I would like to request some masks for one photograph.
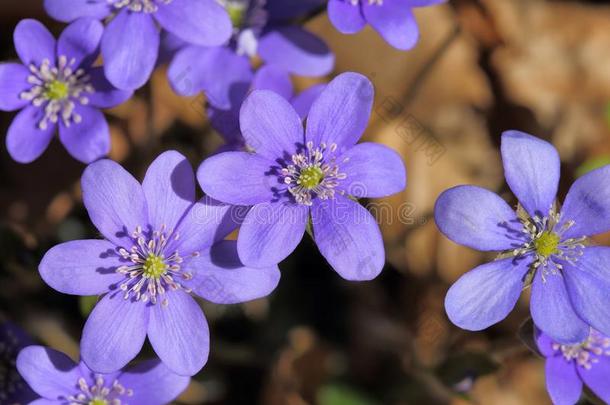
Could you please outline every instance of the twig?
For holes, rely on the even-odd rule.
[[[425,63],[416,75],[409,89],[403,97],[400,104],[406,109],[415,99],[421,87],[432,71],[434,67],[458,37],[461,32],[461,27],[457,24],[432,55],[429,60]]]
[[[145,99],[146,105],[146,136],[148,139],[143,149],[144,154],[146,159],[154,149],[154,145],[156,141],[155,126],[155,117],[154,94],[152,77],[147,83],[143,89],[143,95]]]

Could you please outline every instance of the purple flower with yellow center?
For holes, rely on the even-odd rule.
[[[231,97],[234,108],[227,110],[220,109],[210,105],[207,111],[211,124],[226,141],[226,145],[221,147],[221,151],[238,150],[244,150],[246,145],[239,126],[239,109],[251,90],[268,90],[273,91],[288,100],[304,121],[313,103],[325,88],[325,84],[314,85],[296,95],[289,74],[282,69],[272,65],[267,65],[260,68],[251,78],[251,89],[245,88],[232,92]]]
[[[556,200],[560,174],[560,161],[557,151],[551,144],[530,135],[515,130],[503,133],[501,149],[506,181],[520,203],[516,212],[502,199],[491,191],[476,186],[459,186],[446,191],[438,199],[435,209],[436,224],[447,237],[457,243],[482,251],[500,251],[495,261],[482,265],[463,275],[448,291],[445,302],[446,311],[452,322],[462,328],[475,331],[484,329],[504,319],[516,304],[523,288],[531,286],[530,310],[535,324],[554,340],[563,344],[579,343],[587,338],[590,326],[610,336],[610,308],[607,304],[610,294],[610,248],[591,246],[587,237],[610,230],[610,165],[596,170],[578,179],[571,187],[561,208]]]
[[[413,11],[414,8],[434,5],[442,3],[447,0],[328,0],[328,11],[329,19],[338,31],[345,34],[353,34],[361,31],[368,23],[392,46],[401,50],[409,50],[415,46],[419,38],[419,31]]]
[[[28,346],[21,351],[17,359],[17,367],[19,372],[29,385],[40,397],[29,404],[39,405],[163,405],[171,402],[187,388],[191,378],[175,374],[158,360],[148,360],[113,373],[102,374],[92,371],[84,362],[76,363],[63,353],[41,346]]]
[[[58,131],[60,140],[73,157],[86,164],[106,155],[110,149],[110,135],[108,125],[100,109],[114,107],[131,97],[131,92],[118,90],[107,81],[101,67],[92,67],[99,53],[99,46],[103,30],[102,23],[93,19],[81,19],[69,25],[62,33],[57,41],[39,21],[27,19],[20,22],[14,31],[14,42],[17,53],[23,64],[11,63],[0,64],[0,110],[9,111],[20,110],[9,128],[6,140],[7,148],[12,158],[21,163],[29,163],[38,158],[48,146],[54,134]]]
[[[610,402],[610,386],[607,382],[610,378],[610,338],[595,330],[591,330],[588,337],[581,342],[574,344],[563,344],[555,342],[547,335],[539,331],[536,332],[536,343],[540,352],[546,359],[545,369],[546,373],[546,384],[547,390],[554,404],[559,405],[573,405],[579,401],[584,384],[606,403]]]
[[[186,42],[203,46],[218,46],[226,42],[231,37],[232,27],[227,11],[215,0],[45,0],[45,8],[50,16],[60,21],[69,22],[82,17],[91,17],[108,21],[102,39],[101,48],[106,76],[116,87],[124,89],[136,89],[146,83],[154,68],[158,57],[160,40],[160,27]]]
[[[173,89],[179,94],[185,96],[193,96],[204,90],[208,100],[214,107],[226,110],[232,108],[238,109],[241,104],[235,105],[235,93],[247,91],[251,86],[253,78],[251,59],[256,57],[261,60],[263,65],[271,65],[288,73],[304,76],[322,76],[331,72],[334,65],[334,55],[320,38],[306,30],[292,23],[283,12],[285,5],[261,0],[219,0],[226,8],[234,25],[232,38],[227,45],[218,47],[205,47],[194,45],[186,45],[176,53],[169,67],[168,76]],[[320,4],[305,2],[297,9],[304,13]],[[301,4],[302,0],[296,0],[294,6]]]
[[[205,365],[209,350],[209,335],[207,323],[201,309],[191,294],[196,294],[211,302],[223,304],[238,303],[266,296],[276,287],[280,276],[276,265],[255,269],[244,266],[237,257],[236,241],[222,241],[236,227],[239,216],[238,209],[215,201],[207,197],[195,201],[195,181],[192,168],[182,155],[172,150],[162,154],[150,165],[142,185],[114,161],[104,160],[93,163],[85,170],[82,180],[83,200],[93,223],[106,239],[72,241],[58,245],[47,252],[39,266],[40,275],[51,287],[63,293],[88,296],[104,294],[89,316],[83,331],[81,345],[83,361],[96,372],[111,373],[123,367],[138,354],[147,336],[158,356],[170,369],[181,375],[194,375]]]
[[[377,222],[368,211],[353,199],[363,197],[384,197],[403,190],[406,182],[405,168],[399,155],[387,147],[372,143],[355,144],[366,129],[373,102],[373,87],[369,80],[357,73],[345,73],[332,80],[312,105],[304,132],[302,119],[288,101],[274,92],[263,90],[254,90],[244,103],[240,113],[240,127],[249,152],[225,152],[212,157],[203,162],[197,174],[202,190],[212,197],[228,203],[252,206],[245,218],[240,230],[237,245],[239,256],[243,262],[254,267],[267,266],[281,261],[293,251],[300,241],[311,218],[313,237],[321,253],[341,276],[349,280],[367,280],[376,277],[382,269],[385,259],[383,242]]]
[[[18,354],[22,348],[32,344],[31,338],[25,334],[26,333],[13,324],[8,322],[2,322],[0,325],[0,404],[19,405],[28,403],[37,397],[19,374],[16,367],[16,361]]]

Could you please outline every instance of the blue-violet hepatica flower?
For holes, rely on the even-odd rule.
[[[41,346],[28,346],[21,351],[17,359],[17,366],[20,373],[30,386],[41,398],[31,403],[38,405],[152,405],[164,405],[170,403],[184,391],[191,378],[175,374],[158,360],[148,360],[113,373],[105,374],[93,372],[82,360],[78,365],[63,353]]]
[[[236,150],[244,150],[246,145],[239,126],[239,110],[250,91],[255,90],[271,90],[288,100],[303,120],[306,118],[313,103],[319,96],[327,84],[319,84],[311,86],[298,94],[294,94],[294,89],[289,74],[282,69],[272,65],[265,65],[256,71],[251,80],[251,89],[245,88],[239,91],[234,91],[231,95],[233,108],[226,110],[209,105],[207,111],[211,124],[219,133],[227,143],[219,149],[223,151]]]
[[[446,2],[446,0],[328,0],[328,13],[330,21],[339,31],[345,34],[353,34],[359,32],[369,23],[391,46],[401,50],[409,50],[415,46],[419,37],[419,31],[415,17],[412,10],[417,7],[424,7]]]
[[[251,86],[253,76],[251,58],[258,57],[264,66],[271,65],[288,73],[304,76],[320,76],[330,73],[334,65],[334,55],[323,41],[314,34],[284,18],[277,17],[278,2],[268,3],[263,0],[219,0],[226,8],[231,17],[234,28],[232,37],[228,44],[217,47],[190,45],[185,46],[177,52],[168,69],[169,80],[174,90],[179,94],[185,96],[192,96],[204,90],[210,104],[221,109],[239,108],[240,104],[235,105],[235,93],[247,91]],[[307,1],[305,10],[317,6]],[[302,0],[291,0],[299,5]]]
[[[587,339],[590,326],[610,336],[610,308],[607,304],[610,297],[610,248],[591,246],[587,237],[610,230],[610,166],[600,168],[580,178],[571,186],[561,210],[555,200],[560,176],[560,160],[557,152],[551,144],[522,132],[508,131],[502,135],[501,150],[506,180],[520,204],[516,212],[496,194],[483,188],[472,186],[459,186],[445,191],[437,201],[435,209],[436,224],[447,237],[457,243],[479,250],[501,252],[497,260],[480,266],[463,275],[449,290],[445,302],[447,314],[454,324],[469,330],[481,330],[504,319],[515,305],[524,287],[531,285],[530,311],[535,324],[554,340],[563,344],[577,343]]]
[[[292,252],[302,238],[311,216],[313,236],[321,253],[341,276],[350,280],[368,280],[378,275],[385,262],[384,246],[378,224],[369,212],[351,198],[388,196],[404,189],[406,181],[404,164],[398,154],[385,146],[372,143],[355,144],[366,129],[373,102],[373,87],[369,80],[357,73],[345,73],[332,80],[314,102],[307,118],[307,128],[304,132],[302,119],[286,99],[272,91],[256,90],[246,99],[240,113],[240,127],[248,149],[255,152],[225,152],[212,157],[203,162],[197,174],[202,190],[212,197],[228,203],[252,206],[242,224],[238,238],[238,253],[243,262],[254,267],[271,265],[282,260]]]
[[[610,402],[610,386],[607,382],[610,378],[610,338],[593,329],[584,341],[573,344],[563,344],[555,342],[548,335],[536,330],[536,343],[540,352],[546,359],[545,369],[546,373],[546,384],[547,390],[554,404],[561,405],[572,405],[577,403],[581,395],[584,384],[606,403]]]
[[[93,163],[85,170],[82,180],[83,200],[92,222],[106,239],[72,241],[58,245],[46,253],[39,267],[42,278],[53,288],[63,293],[79,295],[104,295],[89,316],[83,331],[81,346],[83,360],[94,371],[104,373],[114,372],[124,366],[139,353],[147,334],[153,348],[164,363],[175,372],[182,375],[194,375],[205,365],[209,350],[209,331],[204,315],[191,293],[213,302],[224,304],[242,302],[265,296],[275,288],[279,280],[279,271],[275,265],[256,269],[245,267],[238,258],[235,241],[222,241],[237,225],[239,210],[206,197],[196,202],[194,173],[187,160],[174,150],[162,154],[150,165],[142,185],[114,161],[104,160]]]
[[[45,7],[50,16],[60,21],[69,22],[81,17],[93,17],[101,20],[105,18],[108,22],[103,35],[101,48],[106,74],[111,83],[122,89],[135,89],[141,87],[151,75],[158,57],[160,40],[160,31],[157,25],[188,43],[204,46],[218,46],[226,42],[232,34],[232,26],[227,11],[215,0],[45,0]]]
[[[21,163],[28,163],[38,158],[48,146],[54,134],[59,130],[59,139],[73,157],[83,162],[88,163],[106,155],[110,149],[110,135],[108,125],[100,108],[114,107],[131,97],[131,91],[116,90],[106,79],[102,68],[92,66],[99,53],[99,46],[103,31],[103,25],[97,20],[86,18],[76,21],[68,26],[56,41],[48,30],[39,21],[27,19],[20,22],[14,31],[14,40],[17,53],[23,64],[11,63],[0,64],[0,109],[6,111],[20,110],[9,128],[6,140],[7,148],[12,158]]]

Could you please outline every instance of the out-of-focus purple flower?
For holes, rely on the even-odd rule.
[[[282,260],[292,252],[301,240],[311,216],[314,238],[322,254],[341,276],[349,280],[370,280],[379,274],[385,262],[384,246],[377,222],[367,210],[351,198],[383,197],[403,190],[406,182],[405,167],[399,155],[387,147],[371,143],[356,144],[366,128],[373,103],[374,90],[369,80],[357,73],[345,73],[334,79],[314,102],[307,118],[307,128],[304,134],[302,119],[288,101],[274,92],[256,89],[245,101],[240,112],[240,125],[248,149],[255,152],[225,152],[212,157],[203,162],[198,171],[198,180],[204,191],[212,197],[228,203],[253,206],[248,213],[240,230],[237,247],[241,261],[252,266],[269,266]]]
[[[610,230],[610,166],[603,167],[580,178],[572,185],[561,210],[555,200],[560,176],[560,161],[557,151],[551,144],[530,135],[515,130],[503,133],[501,149],[506,181],[521,204],[516,212],[499,196],[483,188],[472,186],[459,186],[446,191],[438,199],[435,209],[436,224],[447,237],[457,243],[482,251],[502,251],[497,260],[480,266],[465,274],[450,288],[445,301],[446,312],[454,324],[467,330],[482,330],[504,319],[516,304],[523,288],[531,283],[531,296],[530,309],[535,324],[555,341],[567,344],[582,342],[589,334],[589,325],[610,336],[610,308],[607,304],[610,290],[610,248],[589,246],[587,237]]]
[[[284,0],[266,0],[266,5],[269,10],[272,10],[272,20],[283,21],[298,19],[304,16],[324,10],[326,6],[327,0],[300,0],[288,2]]]
[[[36,405],[81,405],[119,405],[123,404],[142,405],[163,405],[171,402],[183,392],[188,385],[191,378],[175,374],[158,360],[148,360],[114,373],[108,374],[95,373],[83,362],[76,364],[66,354],[41,346],[28,346],[20,352],[17,359],[17,367],[21,375],[29,385],[41,398],[30,403]]]
[[[569,345],[558,343],[542,332],[536,330],[536,342],[541,354],[546,358],[546,384],[547,390],[552,400],[555,405],[572,405],[578,402],[582,392],[583,384],[590,388],[596,395],[606,403],[610,402],[610,359],[610,338],[592,329],[588,337],[581,342]]]
[[[177,52],[168,70],[168,76],[174,90],[179,94],[185,96],[192,96],[204,90],[209,102],[217,108],[226,110],[240,107],[231,103],[235,100],[234,94],[250,89],[253,76],[250,58],[259,57],[265,65],[272,65],[289,73],[304,76],[321,76],[330,72],[334,65],[334,56],[324,42],[315,35],[283,18],[276,18],[275,13],[276,8],[262,0],[219,0],[227,8],[234,26],[232,39],[228,45],[218,47],[186,46]],[[300,9],[306,11],[315,5],[307,1]]]
[[[84,328],[81,344],[82,358],[89,367],[98,372],[107,373],[120,369],[138,354],[147,336],[158,356],[171,370],[182,375],[194,375],[205,365],[209,351],[209,334],[206,320],[191,292],[211,302],[223,304],[238,303],[266,296],[277,286],[280,275],[276,265],[256,269],[244,267],[237,256],[236,241],[222,241],[237,225],[239,209],[217,202],[207,197],[195,202],[195,181],[192,167],[180,153],[170,151],[162,154],[150,165],[142,185],[114,161],[102,160],[91,164],[85,171],[82,178],[83,200],[92,222],[106,239],[72,241],[56,246],[46,253],[39,267],[41,276],[51,287],[66,294],[85,295],[104,295],[91,313]]]
[[[0,404],[19,405],[28,403],[37,397],[18,373],[16,365],[16,360],[19,352],[25,347],[33,344],[32,340],[22,330],[11,323],[7,322],[0,323]]]
[[[252,89],[244,89],[244,91],[236,91],[231,96],[234,100],[230,103],[236,107],[228,110],[220,109],[210,105],[207,111],[212,125],[220,134],[225,139],[226,143],[219,151],[244,150],[245,146],[245,142],[239,126],[239,111],[243,102],[251,90],[270,90],[275,92],[289,101],[303,120],[305,119],[313,103],[325,88],[327,84],[320,84],[312,86],[299,94],[295,95],[292,83],[289,74],[282,69],[272,65],[266,65],[259,69],[253,76],[252,81]]]
[[[224,8],[215,0],[45,0],[45,10],[54,18],[60,21],[69,22],[81,17],[93,17],[101,20],[110,17],[102,38],[101,48],[106,76],[116,87],[124,89],[135,89],[141,87],[150,78],[159,54],[160,32],[157,25],[188,43],[204,46],[219,46],[229,39],[232,31],[231,22]]]
[[[11,63],[0,64],[0,110],[7,111],[20,110],[9,128],[6,140],[7,148],[12,158],[21,163],[29,163],[38,158],[48,146],[54,134],[59,130],[59,139],[73,157],[87,164],[106,155],[110,149],[110,137],[108,125],[100,109],[116,106],[129,98],[132,92],[117,90],[107,81],[101,67],[92,67],[99,53],[99,46],[103,30],[102,24],[95,19],[85,18],[74,22],[67,27],[56,41],[48,30],[37,20],[22,20],[15,29],[14,41],[17,52],[23,64]]]
[[[391,46],[401,50],[409,50],[415,46],[419,38],[419,31],[415,17],[413,13],[413,8],[429,6],[442,3],[447,0],[328,0],[328,12],[329,18],[337,30],[345,34],[353,34],[359,32],[369,23]]]

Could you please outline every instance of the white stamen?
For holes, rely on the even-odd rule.
[[[69,128],[72,123],[79,124],[83,118],[75,112],[76,103],[86,105],[90,101],[84,94],[94,94],[95,90],[90,82],[90,78],[83,69],[73,70],[72,68],[76,63],[75,58],[69,60],[63,55],[58,58],[57,67],[52,67],[50,60],[44,59],[40,67],[30,64],[29,69],[31,73],[27,80],[34,87],[21,93],[20,97],[31,102],[36,107],[44,107],[44,115],[38,124],[39,129],[46,130],[50,123],[55,124],[61,119],[64,125]]]
[[[167,257],[165,251],[170,240],[178,240],[179,236],[177,232],[167,231],[164,224],[159,231],[154,231],[148,236],[143,233],[141,225],[137,227],[131,235],[135,243],[130,249],[120,248],[118,252],[123,259],[131,261],[132,264],[119,266],[115,272],[125,275],[125,280],[118,286],[124,293],[124,300],[133,297],[136,301],[156,303],[161,299],[162,305],[167,306],[168,301],[165,295],[168,290],[174,291],[182,288],[188,294],[190,290],[173,280],[177,279],[190,280],[194,277],[190,272],[184,272],[181,267],[183,259],[176,250]]]
[[[562,345],[558,343],[553,343],[552,348],[556,351],[561,350],[563,357],[568,361],[575,361],[577,365],[588,370],[596,363],[599,362],[599,356],[610,356],[610,338],[604,336],[600,333],[594,330],[592,330],[587,340],[579,344],[571,345]]]
[[[157,11],[159,3],[165,5],[169,4],[173,0],[107,0],[109,4],[113,5],[115,9],[120,9],[126,7],[132,12],[136,12],[153,13]]]
[[[69,401],[69,405],[89,405],[92,403],[102,403],[114,405],[127,405],[121,398],[133,396],[133,390],[127,389],[120,384],[118,380],[114,380],[110,387],[106,386],[104,377],[100,375],[94,375],[94,385],[89,386],[86,380],[82,377],[77,381],[77,385],[80,391],[74,395],[65,398]]]
[[[323,200],[333,198],[335,194],[335,188],[339,185],[340,181],[345,179],[348,175],[340,172],[339,166],[336,162],[336,158],[335,153],[337,149],[337,144],[331,144],[329,148],[325,143],[321,143],[319,147],[314,147],[313,142],[308,142],[306,146],[306,151],[291,156],[292,163],[281,169],[281,174],[283,178],[283,182],[288,186],[288,190],[299,204],[308,205],[312,205],[312,198],[315,196]],[[314,186],[306,186],[304,183],[308,171],[314,170],[321,174],[321,178],[318,184]],[[343,190],[339,192],[343,195]]]
[[[527,255],[533,255],[532,271],[541,270],[542,281],[546,281],[546,277],[550,275],[558,275],[562,271],[564,266],[561,262],[574,263],[583,255],[583,251],[586,245],[587,237],[572,238],[564,239],[563,234],[574,225],[574,220],[565,221],[560,227],[561,219],[561,215],[558,209],[557,204],[553,204],[549,211],[548,215],[542,218],[538,216],[530,217],[520,205],[518,208],[517,213],[523,227],[522,231],[526,238],[526,242],[517,248],[510,251],[510,255],[517,257],[521,257]],[[558,239],[557,243],[556,250],[550,254],[546,255],[541,254],[538,250],[536,244],[544,236],[552,235]]]
[[[371,5],[376,5],[380,6],[383,5],[383,0],[347,0],[348,2],[354,6],[355,6],[359,5],[361,1],[368,1],[368,4]]]
[[[258,50],[258,39],[253,29],[244,29],[236,35],[236,51],[238,55],[246,55],[250,57],[256,57]]]

